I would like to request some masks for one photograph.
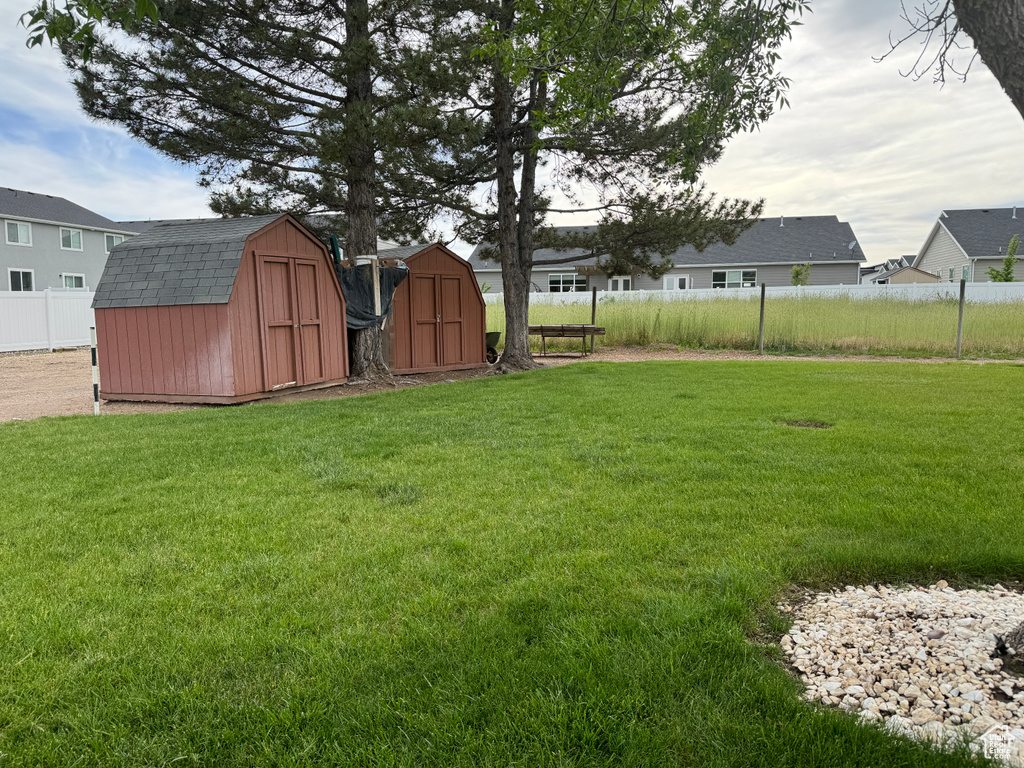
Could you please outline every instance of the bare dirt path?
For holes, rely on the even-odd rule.
[[[92,394],[90,356],[88,348],[55,353],[39,352],[0,355],[0,421],[92,413]],[[654,345],[647,347],[598,348],[594,355],[583,358],[577,353],[559,353],[536,357],[537,361],[546,365],[559,366],[583,361],[614,362],[631,362],[659,360],[716,361],[806,361],[956,363],[948,358],[909,358],[865,356],[759,356],[754,352],[686,350],[667,345]],[[279,396],[267,402],[333,399],[403,388],[471,379],[487,375],[487,369],[468,370],[397,377],[395,385],[352,383],[334,387]],[[200,406],[159,403],[103,402],[102,412],[108,414],[158,413],[216,406]],[[974,364],[1016,362],[1022,361],[971,360]]]

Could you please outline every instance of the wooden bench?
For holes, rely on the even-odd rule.
[[[587,344],[586,340],[589,336],[591,340],[591,352],[593,348],[593,337],[597,335],[605,335],[607,330],[603,327],[597,327],[591,324],[571,324],[567,325],[529,325],[529,335],[540,335],[542,340],[542,354],[546,354],[546,338],[582,338],[582,354],[587,355]]]

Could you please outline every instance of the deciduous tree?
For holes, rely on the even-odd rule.
[[[1015,282],[1015,266],[1019,260],[1016,255],[1020,244],[1020,236],[1014,235],[1011,239],[1007,249],[1007,254],[1003,261],[1002,268],[989,268],[986,273],[993,282]]]
[[[497,0],[488,7],[483,51],[491,65],[490,82],[479,86],[476,117],[488,123],[486,134],[493,143],[481,157],[481,166],[495,170],[492,198],[495,221],[483,222],[477,233],[494,245],[488,253],[501,262],[506,318],[506,340],[500,368],[513,371],[532,365],[527,334],[531,267],[562,261],[558,258],[534,261],[536,248],[585,248],[600,258],[604,269],[619,272],[645,271],[657,276],[667,268],[666,256],[688,242],[700,248],[717,241],[733,242],[761,211],[761,202],[715,201],[698,182],[701,171],[719,157],[728,138],[767,119],[783,100],[788,81],[775,71],[781,45],[807,4],[799,0],[723,0],[713,3],[603,0],[582,5],[566,0]],[[569,232],[543,226],[547,214],[585,211],[600,216],[598,227]],[[550,202],[556,190],[579,207],[557,208]],[[544,188],[537,170],[546,165],[553,189]]]
[[[805,286],[809,284],[811,265],[809,263],[794,265],[791,270],[791,284],[794,286]]]
[[[938,83],[945,82],[948,73],[965,79],[975,56],[979,56],[998,81],[1020,114],[1024,117],[1024,0],[922,0],[910,6],[901,3],[903,21],[909,26],[904,34],[890,41],[892,50],[911,40],[921,45],[921,50],[909,75],[919,78],[930,72]]]

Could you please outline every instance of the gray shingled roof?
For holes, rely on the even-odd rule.
[[[0,187],[0,217],[31,219],[116,232],[130,231],[113,221],[63,198],[4,187]]]
[[[254,217],[202,220],[159,225],[125,241],[112,249],[95,293],[93,308],[227,303],[230,298],[246,240],[257,231],[280,219],[282,215],[267,215]]]
[[[990,209],[954,210],[944,211],[939,220],[965,251],[970,258],[996,258],[1005,257],[1007,247],[1014,233],[1024,238],[1024,209]],[[1015,211],[1017,218],[1013,218]]]
[[[205,217],[207,218],[152,220],[154,219],[142,220],[119,221],[115,223],[124,230],[139,233],[145,232],[154,227],[166,224],[177,224],[219,220],[215,217]]]
[[[433,244],[413,244],[411,245],[390,247],[382,250],[378,248],[378,256],[382,258],[406,259],[430,247]]]
[[[669,257],[675,265],[735,265],[773,263],[825,263],[843,261],[865,261],[865,256],[849,223],[839,221],[836,216],[804,216],[760,219],[731,246],[720,243],[710,246],[700,253],[692,245],[681,248]],[[539,260],[579,255],[564,266],[593,265],[596,260],[580,249],[559,252],[552,249],[541,249],[534,252],[534,258]],[[482,261],[479,254],[484,245],[478,245],[468,260],[475,270],[497,269],[500,265],[492,261]],[[590,229],[586,228],[558,228],[563,229]]]

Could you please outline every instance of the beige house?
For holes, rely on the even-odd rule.
[[[902,266],[894,269],[881,272],[870,279],[870,284],[879,285],[902,285],[924,283],[939,283],[939,278],[934,274],[908,266]]]
[[[935,275],[940,282],[957,282],[961,279],[973,282],[988,282],[987,269],[1000,268],[1007,253],[1007,246],[1014,235],[1024,236],[1024,211],[1014,208],[954,210],[942,212],[912,265],[915,269]],[[1015,270],[1015,278],[1024,282],[1024,261],[1018,261]]]

